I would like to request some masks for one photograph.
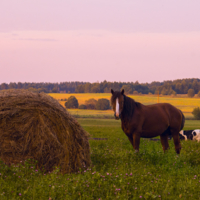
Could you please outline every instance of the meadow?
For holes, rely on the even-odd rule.
[[[99,200],[110,199],[108,200],[119,199],[124,200],[131,199],[200,199],[200,143],[192,141],[181,141],[182,147],[180,156],[175,153],[173,141],[169,140],[170,148],[167,153],[163,153],[160,141],[154,141],[147,139],[141,139],[140,149],[139,153],[135,153],[127,138],[121,129],[120,124],[120,120],[105,119],[78,118],[79,123],[83,126],[84,129],[90,133],[91,158],[92,164],[90,168],[81,170],[77,173],[73,174],[60,174],[58,168],[51,172],[44,173],[35,169],[34,165],[27,161],[25,165],[21,165],[8,167],[4,163],[0,162],[0,199],[26,199],[40,199],[42,200],[47,199],[51,200],[60,199],[66,200],[77,199],[92,199]],[[186,120],[184,129],[193,129],[200,128],[200,121],[194,120]],[[104,140],[94,140],[91,138],[104,138]]]
[[[145,105],[154,104],[159,102],[160,103],[169,103],[180,109],[184,114],[187,119],[192,119],[193,117],[192,112],[195,107],[200,107],[200,98],[188,98],[187,96],[183,95],[177,95],[176,97],[168,96],[160,96],[159,98],[155,95],[128,95],[128,96],[141,103]],[[101,98],[105,98],[109,100],[110,100],[111,94],[107,93],[75,93],[73,94],[55,93],[48,94],[58,100],[60,104],[64,106],[65,101],[61,101],[61,99],[66,99],[73,95],[74,96],[76,97],[80,106],[80,104],[84,104],[86,100],[93,98],[97,100]],[[68,111],[73,115],[77,117],[90,117],[92,116],[100,118],[112,118],[113,114],[114,113],[110,110],[106,111],[97,111],[74,109],[69,109]]]

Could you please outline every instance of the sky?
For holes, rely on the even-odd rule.
[[[150,83],[153,81],[161,81],[188,78],[200,78],[200,0],[168,0],[166,1],[158,0],[66,0],[1,0],[0,3],[0,83],[21,82],[67,82],[72,81],[97,82],[106,81]]]

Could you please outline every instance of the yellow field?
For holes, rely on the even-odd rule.
[[[196,98],[176,97],[164,96],[160,96],[159,99],[159,103],[169,103],[182,110],[186,117],[191,117],[193,116],[191,112],[196,107],[200,107],[200,98]],[[64,106],[65,101],[59,101],[62,99],[68,98],[73,95],[74,96],[78,99],[79,105],[84,104],[86,99],[87,100],[93,98],[97,100],[101,98],[105,98],[109,100],[110,100],[111,94],[107,93],[75,93],[73,94],[55,93],[48,94],[58,100],[60,104]],[[134,99],[134,100],[146,105],[153,104],[158,102],[158,97],[153,95],[137,95],[139,96],[133,95],[127,95],[130,97]],[[109,110],[109,111],[86,110],[73,109],[68,110],[74,115],[74,114],[83,115],[113,115],[113,112]]]

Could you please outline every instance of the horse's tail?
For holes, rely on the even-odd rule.
[[[180,111],[182,115],[182,121],[180,130],[182,130],[184,126],[185,122],[185,117],[182,112],[183,111]]]

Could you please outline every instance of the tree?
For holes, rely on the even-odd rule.
[[[87,106],[83,104],[82,104],[77,108],[82,109],[87,109]]]
[[[131,85],[123,85],[121,89],[121,90],[124,89],[125,93],[128,94],[132,94],[133,90],[132,91]]]
[[[164,87],[161,92],[162,95],[167,95],[168,93],[168,92]]]
[[[200,118],[200,108],[198,107],[196,108],[194,108],[192,114],[193,114],[195,119],[199,120]]]
[[[197,95],[199,98],[200,96],[200,90]]]
[[[58,93],[58,90],[56,86],[52,89],[52,93]]]
[[[188,92],[188,97],[194,97],[195,94],[194,89],[189,89]]]
[[[78,105],[78,101],[75,96],[70,96],[65,103],[65,107],[68,108],[78,108],[79,104]]]
[[[135,95],[138,95],[139,94],[138,91],[134,90],[136,91],[133,91],[134,96]]]
[[[90,99],[85,101],[85,106],[86,104],[87,109],[96,109],[97,100],[96,100],[93,98]]]
[[[171,94],[171,96],[176,96],[177,94],[174,90]]]
[[[91,87],[91,92],[94,93],[99,93],[100,91],[99,85],[96,84]]]
[[[109,100],[103,98],[101,100],[100,98],[97,102],[96,107],[97,110],[106,110],[110,109],[110,104]]]

